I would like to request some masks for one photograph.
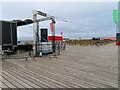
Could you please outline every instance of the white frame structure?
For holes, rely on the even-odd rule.
[[[55,47],[56,49],[55,44],[55,17],[47,14],[43,12],[34,10],[32,11],[33,17],[33,54],[34,56],[38,56],[40,52],[39,49],[40,51],[39,46],[40,42],[39,37],[39,22],[43,21],[52,20],[53,28],[52,37],[53,35],[52,45],[53,53],[55,53]],[[37,19],[37,15],[41,15],[42,16],[46,18]]]

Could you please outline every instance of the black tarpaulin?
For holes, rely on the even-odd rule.
[[[34,22],[30,19],[25,19],[27,20],[22,21],[24,20],[14,20],[12,21],[17,23],[17,26],[21,26],[31,24]]]

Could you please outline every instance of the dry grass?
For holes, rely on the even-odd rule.
[[[86,46],[90,45],[91,46],[96,45],[97,46],[109,44],[114,42],[116,41],[108,40],[68,40],[70,41],[66,41],[67,45],[75,45]]]

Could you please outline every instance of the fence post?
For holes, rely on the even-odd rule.
[[[3,55],[2,46],[0,46],[0,60],[4,59],[3,58]]]
[[[60,41],[58,44],[58,55],[60,55]]]

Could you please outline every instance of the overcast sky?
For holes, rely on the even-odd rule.
[[[113,22],[113,9],[117,9],[117,2],[34,2],[36,3],[25,2],[19,3],[21,2],[13,2],[9,3],[6,2],[2,3],[2,18],[0,17],[1,19],[6,20],[22,19],[22,20],[30,18],[32,19],[32,10],[40,10],[49,14],[66,20],[70,22],[63,22],[62,20],[56,19],[56,34],[59,35],[62,31],[64,36],[67,36],[71,38],[79,38],[79,37],[83,38],[102,37],[115,37],[115,32],[116,30],[115,25]],[[26,25],[28,26],[23,26],[18,28],[18,38],[21,39],[21,38],[26,39],[32,39],[32,34],[33,30],[32,29],[32,25]],[[51,34],[50,28],[49,25],[50,21],[45,21],[47,22],[40,22],[40,28],[48,28],[49,34]],[[73,23],[70,23],[71,22]]]

